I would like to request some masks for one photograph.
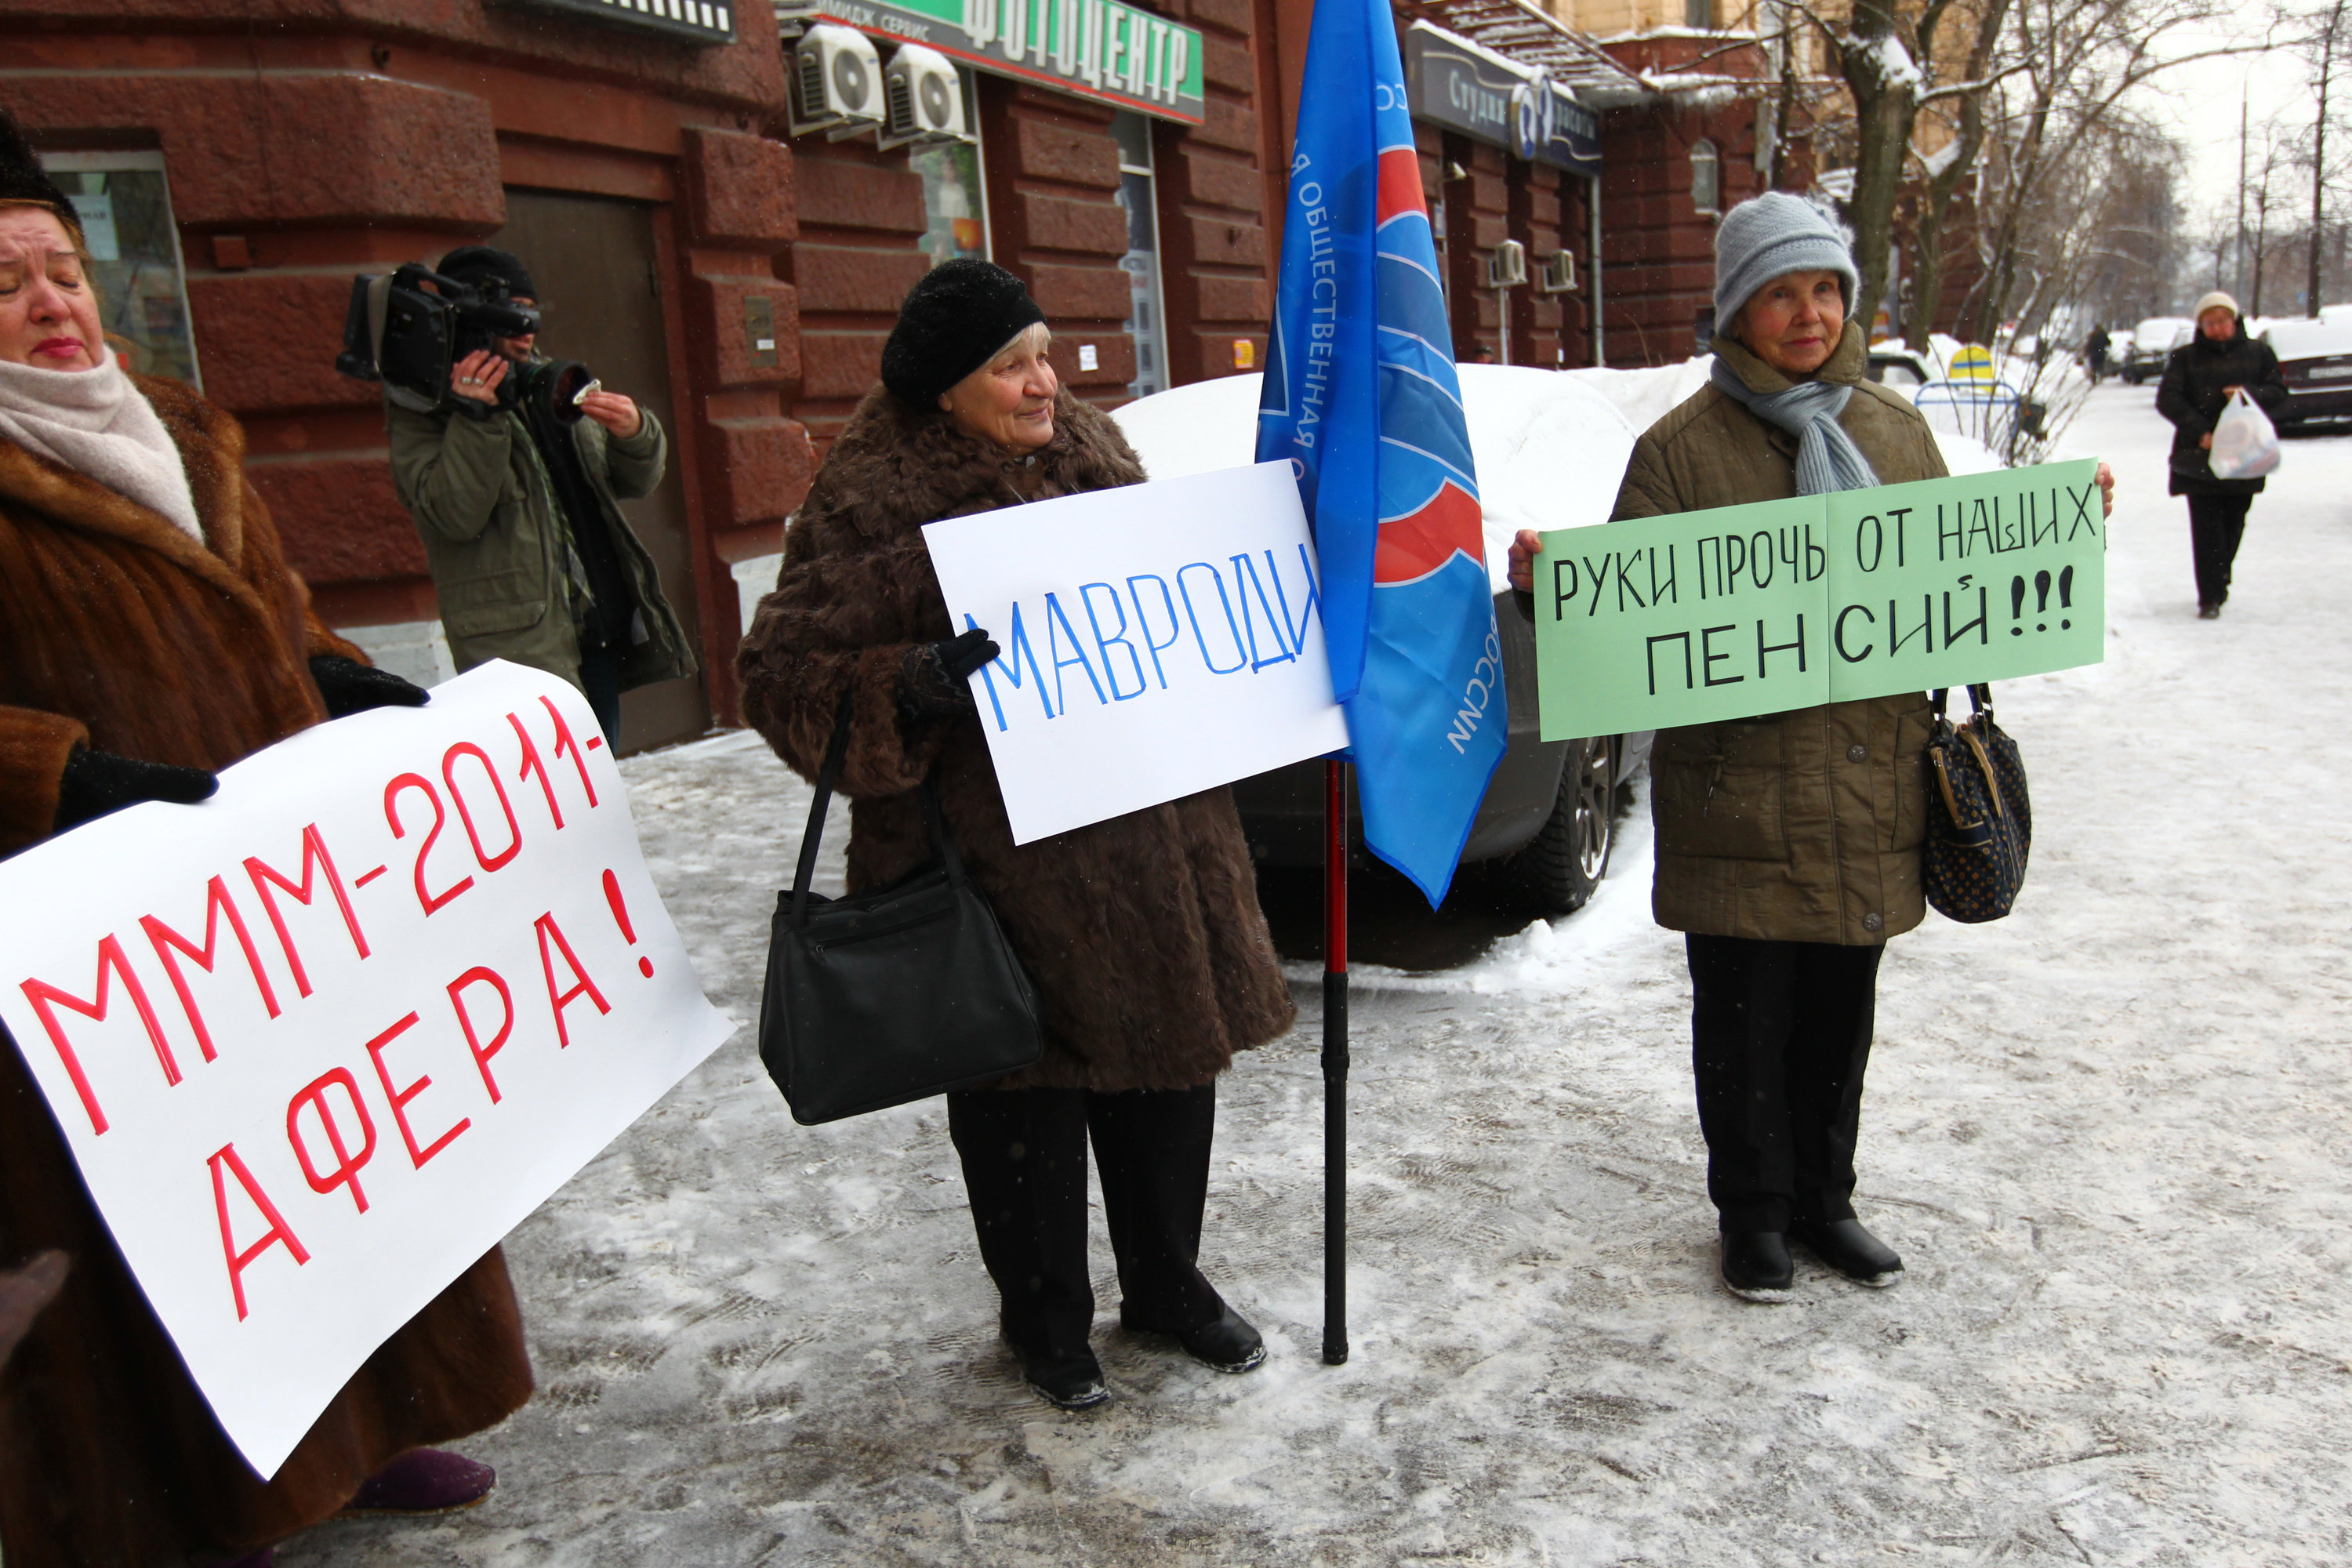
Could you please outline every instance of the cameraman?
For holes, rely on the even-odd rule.
[[[388,437],[395,487],[425,544],[453,660],[460,672],[498,657],[562,676],[584,692],[609,742],[616,746],[622,691],[695,673],[697,665],[682,627],[662,595],[656,568],[614,502],[648,494],[665,475],[666,437],[656,420],[625,395],[589,391],[569,419],[556,409],[533,334],[494,340],[494,348],[467,353],[452,366],[446,406],[427,415],[387,404]],[[535,309],[539,291],[516,256],[487,247],[466,247],[446,255],[436,270],[490,299]]]

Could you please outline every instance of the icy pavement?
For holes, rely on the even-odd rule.
[[[2163,495],[2165,430],[2147,388],[2101,388],[2069,443],[2116,464],[2109,663],[2000,689],[2000,711],[2032,767],[2039,840],[2020,911],[1986,928],[1931,922],[1892,946],[1864,1128],[1862,1211],[1910,1264],[1900,1289],[1866,1293],[1801,1264],[1797,1304],[1755,1308],[1719,1290],[1690,1088],[1679,941],[1647,923],[1642,825],[1597,905],[1444,974],[1365,973],[1356,985],[1354,1360],[1319,1365],[1317,993],[1300,984],[1301,1028],[1226,1077],[1204,1263],[1272,1346],[1260,1373],[1225,1378],[1117,1331],[1107,1247],[1097,1237],[1109,1405],[1066,1417],[1025,1393],[1001,1349],[938,1104],[800,1130],[760,1072],[747,1028],[513,1236],[507,1249],[528,1311],[541,1393],[507,1426],[467,1445],[503,1477],[485,1508],[438,1522],[325,1526],[282,1552],[287,1568],[617,1564],[2097,1563],[2270,1564],[2350,1561],[2352,981],[2346,958],[2352,647],[2352,437],[2297,440],[2252,514],[2234,600],[2218,625],[2195,620],[2184,505]],[[717,1002],[749,1021],[773,890],[787,879],[807,794],[757,746],[731,737],[628,763],[650,858]]]

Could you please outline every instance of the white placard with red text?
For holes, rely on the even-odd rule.
[[[197,807],[144,805],[58,837],[0,864],[0,1008],[125,1257],[223,1426],[259,1475],[271,1476],[341,1386],[379,1345],[719,1046],[733,1025],[707,1002],[642,859],[623,783],[586,701],[561,679],[497,662],[438,688],[426,708],[380,710],[319,726],[225,771],[217,796]]]

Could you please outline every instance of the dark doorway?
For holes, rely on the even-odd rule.
[[[666,596],[684,625],[691,648],[701,648],[682,480],[677,469],[676,430],[650,205],[509,187],[507,226],[487,241],[520,256],[541,290],[542,352],[585,363],[608,388],[629,395],[651,411],[672,436],[669,471],[652,495],[621,506],[659,569]],[[666,682],[625,693],[620,751],[630,752],[691,739],[709,727],[709,709],[698,677]]]

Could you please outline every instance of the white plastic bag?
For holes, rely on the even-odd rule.
[[[2281,447],[2275,429],[2264,413],[2242,388],[2232,397],[2213,431],[2209,465],[2214,477],[2222,479],[2252,479],[2269,475],[2280,465]]]

